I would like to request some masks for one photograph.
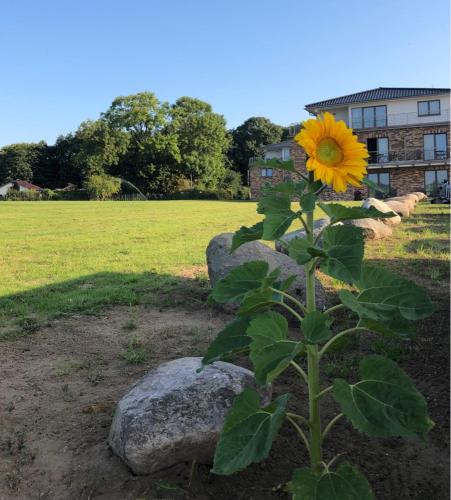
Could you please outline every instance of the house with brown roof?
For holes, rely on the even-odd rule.
[[[337,120],[342,120],[353,129],[360,141],[366,144],[370,156],[368,162],[368,178],[382,187],[381,191],[375,194],[380,196],[384,193],[401,195],[414,191],[422,191],[430,195],[436,194],[443,181],[450,181],[450,88],[394,88],[381,87],[374,89],[307,104],[304,109],[313,117],[327,111],[333,114]],[[292,140],[301,126],[295,125],[290,128],[290,139],[282,143],[265,146],[265,159],[293,159],[296,169],[305,172],[305,152]],[[269,168],[257,158],[250,161],[250,181],[252,197],[258,198],[265,183],[277,183],[295,175]],[[330,190],[324,192],[324,199],[355,199],[357,188],[350,187],[347,192],[339,195]]]
[[[7,183],[1,186],[0,187],[0,197],[5,197],[11,189],[21,192],[31,191],[35,191],[40,192],[44,189],[27,181],[18,180],[14,180]]]

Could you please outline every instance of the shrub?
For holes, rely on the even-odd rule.
[[[103,174],[101,175],[93,175],[88,178],[84,183],[84,187],[90,199],[101,200],[105,200],[109,198],[113,195],[119,192],[121,187],[121,180],[117,178]]]
[[[11,201],[37,201],[41,200],[41,193],[33,190],[21,191],[14,189],[10,189],[5,197],[6,200]]]

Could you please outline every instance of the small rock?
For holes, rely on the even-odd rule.
[[[123,398],[119,401],[109,435],[109,443],[114,452],[130,467],[135,474],[147,474],[169,467],[178,463],[195,459],[201,463],[212,463],[215,447],[227,413],[236,395],[240,393],[246,388],[256,388],[253,372],[226,362],[215,362],[198,373],[202,357],[185,357],[165,363],[148,373],[130,388]],[[264,405],[270,402],[270,387],[260,389]]]
[[[289,257],[270,248],[266,245],[258,241],[249,242],[241,246],[230,255],[230,251],[233,233],[223,233],[214,237],[210,242],[207,248],[207,256],[208,272],[211,285],[214,286],[218,281],[226,276],[232,270],[238,266],[247,262],[254,261],[264,261],[268,263],[270,271],[280,266],[281,271],[281,278],[285,279],[291,276],[295,275],[296,279],[288,292],[305,304],[306,294],[306,278],[304,268]],[[317,308],[322,309],[326,303],[324,287],[316,280],[315,287]],[[237,307],[232,305],[231,307],[225,307],[225,309],[231,311]]]
[[[392,230],[389,226],[378,220],[370,218],[365,218],[363,219],[359,219],[348,221],[346,223],[362,229],[363,231],[363,235],[365,239],[383,239],[388,237],[392,235]]]
[[[395,213],[386,203],[381,200],[371,197],[364,200],[361,207],[368,209],[372,206],[381,212],[386,213]],[[397,225],[401,223],[401,217],[398,215],[394,216],[396,217],[376,219],[387,225],[392,226]]]

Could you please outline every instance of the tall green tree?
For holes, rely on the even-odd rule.
[[[73,159],[76,168],[80,170],[83,178],[87,178],[93,175],[101,175],[107,173],[118,164],[120,160],[127,150],[129,142],[129,134],[121,129],[114,129],[104,120],[99,120],[93,121],[89,120],[81,123],[75,134],[75,139],[77,146]]]
[[[230,137],[227,131],[225,119],[222,115],[213,112],[211,105],[198,99],[184,96],[178,99],[171,109],[172,121],[170,129],[177,137],[178,145],[180,152],[181,173],[193,183],[201,183],[209,188],[216,188],[226,172],[227,160],[226,154],[230,144]]]
[[[232,139],[232,144],[229,153],[229,157],[234,169],[240,172],[245,182],[247,181],[249,158],[261,156],[264,154],[263,145],[280,142],[284,137],[284,128],[271,122],[269,119],[262,117],[251,117],[235,129],[231,131]]]
[[[120,162],[111,172],[124,178],[133,183],[146,194],[157,193],[164,193],[173,190],[181,174],[179,169],[180,157],[176,136],[169,130],[170,118],[170,107],[168,103],[160,102],[153,93],[143,92],[138,94],[116,98],[108,110],[102,114],[102,119],[114,130],[128,134],[129,140],[127,151]]]
[[[41,157],[43,149],[47,146],[44,142],[39,143],[20,143],[4,146],[0,151],[0,183],[2,183],[17,179],[29,181],[33,181],[33,176]]]

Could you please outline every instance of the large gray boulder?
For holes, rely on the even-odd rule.
[[[288,292],[295,296],[299,300],[305,303],[306,295],[306,280],[304,268],[287,256],[272,249],[260,242],[256,241],[247,243],[241,246],[230,255],[230,251],[233,233],[223,233],[216,236],[210,241],[206,252],[209,278],[212,286],[227,275],[232,270],[238,266],[250,261],[264,261],[268,263],[270,271],[280,266],[282,280],[294,275],[296,279]],[[325,306],[326,302],[324,289],[318,281],[316,283],[316,297],[317,307],[321,309]]]
[[[365,218],[363,219],[359,219],[348,221],[346,223],[362,229],[364,238],[369,240],[376,239],[383,239],[388,237],[392,235],[392,230],[393,229],[379,220],[370,218]]]
[[[389,200],[385,200],[386,205],[388,206],[399,215],[402,217],[409,217],[411,212],[413,211],[410,207],[409,205],[402,201],[391,199],[387,199]]]
[[[301,229],[287,233],[275,242],[275,247],[277,251],[282,253],[287,254],[287,245],[294,239],[299,238],[305,238],[306,234],[305,229]],[[314,227],[313,231],[315,238],[320,231],[330,223],[330,218],[326,218],[318,219],[314,221]]]
[[[372,206],[381,212],[386,213],[391,213],[396,214],[386,203],[381,200],[371,197],[364,200],[361,207],[368,209]],[[389,218],[382,218],[378,220],[386,225],[393,226],[397,225],[401,223],[401,218],[398,214],[393,217]]]
[[[148,474],[181,462],[196,460],[201,463],[212,463],[215,447],[227,413],[236,395],[248,387],[256,388],[253,372],[226,362],[215,362],[198,373],[202,357],[186,357],[167,362],[147,374],[131,387],[124,397],[119,401],[109,435],[109,443],[114,452],[130,467],[135,474]],[[270,388],[260,389],[264,405],[270,402]]]

